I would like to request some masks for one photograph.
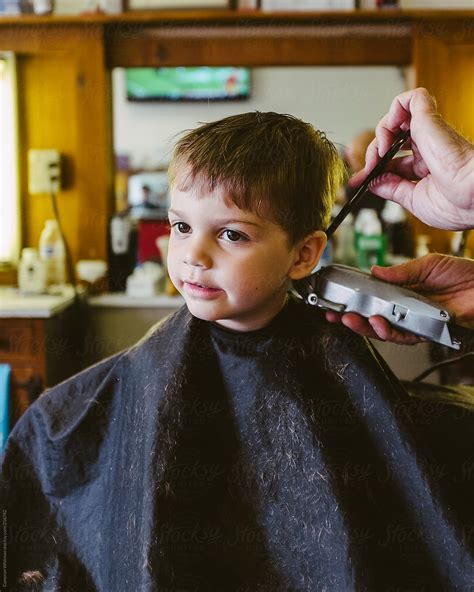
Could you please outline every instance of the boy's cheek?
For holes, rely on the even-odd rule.
[[[181,288],[179,280],[179,274],[177,273],[178,269],[173,257],[168,252],[167,265],[167,272],[173,284],[177,290],[181,293]]]
[[[168,274],[171,280],[171,281],[176,288],[176,289],[180,290],[180,286],[179,277],[176,273],[175,275],[173,268],[168,267]]]

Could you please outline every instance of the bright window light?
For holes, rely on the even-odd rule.
[[[19,184],[18,159],[17,106],[16,71],[14,54],[1,52],[0,57],[0,203],[0,265],[9,264],[17,265],[19,259],[20,239]]]

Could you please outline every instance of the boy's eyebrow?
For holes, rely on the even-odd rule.
[[[232,218],[228,219],[217,219],[213,220],[217,223],[222,224],[227,224],[238,223],[251,225],[255,226],[260,227],[260,224],[253,222],[249,220],[235,218]],[[183,217],[183,214],[174,210],[170,209],[169,208],[168,213],[168,214],[172,214],[179,217]]]

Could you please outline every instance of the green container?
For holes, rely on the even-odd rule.
[[[356,232],[355,237],[355,243],[357,255],[357,264],[360,269],[366,270],[370,270],[372,265],[385,265],[385,258],[387,246],[386,241],[386,237],[383,235],[364,235]]]

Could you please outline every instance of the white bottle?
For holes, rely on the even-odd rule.
[[[416,241],[415,256],[418,258],[430,253],[429,245],[430,239],[429,235],[419,235],[416,237]]]
[[[98,7],[102,12],[112,14],[118,14],[123,12],[123,4],[122,0],[98,0]]]
[[[365,208],[360,210],[355,222],[355,233],[357,257],[357,264],[359,268],[367,270],[373,265],[385,265],[386,238],[382,233],[382,226],[375,210]]]
[[[352,214],[348,214],[339,227],[335,252],[335,259],[336,263],[352,266],[356,264],[357,257],[355,247],[354,219]]]
[[[382,234],[382,227],[379,219],[375,210],[368,208],[364,208],[360,210],[355,222],[355,231],[365,236],[378,236]]]
[[[41,232],[39,244],[40,250],[40,258],[46,263],[47,273],[47,279],[48,285],[61,285],[65,283],[65,247],[59,231],[58,225],[56,220],[47,220],[43,231]]]
[[[46,292],[47,284],[47,267],[45,262],[39,258],[37,249],[31,248],[24,248],[22,251],[22,255],[19,266],[18,273],[18,283],[20,292],[27,294],[41,294]]]

